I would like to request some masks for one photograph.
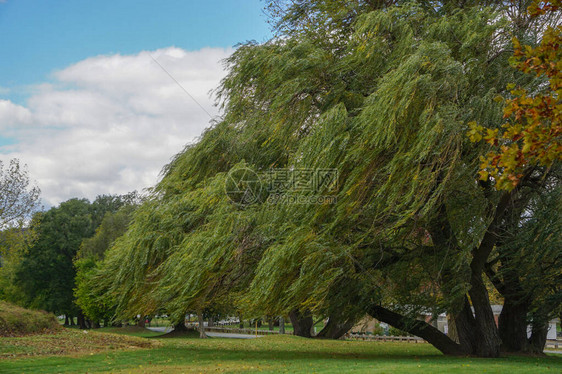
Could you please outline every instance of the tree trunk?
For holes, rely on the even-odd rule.
[[[142,316],[138,319],[137,324],[137,326],[140,327],[145,328],[145,320],[144,316]]]
[[[204,321],[203,317],[203,313],[202,311],[198,311],[197,314],[198,318],[198,322],[199,328],[200,338],[206,338],[208,337],[205,332]]]
[[[502,342],[502,350],[509,352],[527,352],[529,349],[529,341],[527,337],[527,321],[528,307],[527,303],[521,302],[518,303],[509,298],[506,298],[498,322],[499,335]]]
[[[87,329],[85,318],[82,312],[80,310],[78,313],[78,324],[80,329]]]
[[[65,326],[69,326],[69,319],[67,315],[65,315],[65,320],[64,324]]]
[[[490,304],[488,293],[482,277],[489,256],[499,238],[503,218],[508,208],[513,206],[512,200],[518,190],[517,188],[511,191],[503,193],[496,206],[493,218],[486,230],[478,247],[472,250],[472,260],[470,264],[471,274],[469,295],[474,309],[475,323],[475,341],[473,353],[481,357],[499,357],[501,342],[498,331]]]
[[[274,331],[274,318],[268,318],[268,330],[270,331]]]
[[[426,322],[398,314],[383,307],[375,305],[370,308],[368,312],[372,317],[393,326],[394,327],[424,339],[446,355],[465,355],[469,353],[463,350],[461,345],[456,343],[443,333]]]
[[[285,321],[283,317],[279,317],[279,334],[285,334]]]
[[[549,323],[547,322],[538,322],[532,324],[531,336],[529,340],[530,347],[530,351],[533,353],[542,354],[544,350],[547,338]]]
[[[499,357],[500,353],[500,348],[501,342],[489,300],[489,296],[482,278],[482,273],[473,268],[471,278],[471,288],[469,292],[474,310],[476,330],[476,342],[473,346],[475,349],[473,353],[480,357]]]
[[[294,331],[293,334],[298,336],[311,338],[311,329],[313,325],[313,321],[312,316],[308,313],[302,313],[298,310],[295,309],[289,312],[289,317],[293,326]]]
[[[183,321],[179,321],[173,324],[173,331],[179,332],[183,332],[188,331],[188,330],[185,324],[185,320],[181,320]]]
[[[320,332],[316,336],[317,338],[330,339],[338,339],[345,335],[350,329],[354,326],[355,322],[354,320],[340,320],[334,317],[329,317],[328,322]]]
[[[460,344],[462,351],[473,354],[475,352],[475,348],[477,344],[475,331],[476,329],[476,323],[472,309],[467,296],[464,296],[463,306],[460,312],[455,315],[453,319],[454,321],[453,325],[456,336],[449,335],[453,340]]]
[[[213,327],[214,325],[214,321],[213,317],[210,317],[208,320],[208,327]]]
[[[447,313],[446,320],[447,318],[447,324],[448,328],[447,335],[452,340],[460,344],[460,340],[456,324],[455,318],[451,315]]]

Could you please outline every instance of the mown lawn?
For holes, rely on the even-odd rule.
[[[268,336],[259,339],[245,340],[212,338],[208,339],[188,338],[146,339],[160,342],[151,348],[130,350],[126,348],[68,356],[56,356],[50,355],[0,360],[0,373],[87,373],[101,372],[124,373],[197,373],[220,372],[243,372],[248,371],[270,373],[284,372],[291,373],[428,373],[454,372],[458,373],[562,373],[562,356],[532,357],[508,357],[497,359],[453,358],[443,356],[428,344],[398,343],[383,343],[352,341],[326,341],[312,340],[289,336]]]

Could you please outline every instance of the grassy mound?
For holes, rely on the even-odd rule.
[[[29,310],[0,300],[0,336],[4,337],[11,336],[21,336],[29,334],[39,333],[49,331],[55,331],[61,328],[54,315],[41,311],[37,311]]]
[[[127,351],[138,349],[158,347],[158,342],[137,337],[107,333],[103,333],[90,330],[81,330],[61,328],[57,331],[41,334],[37,334],[19,337],[5,337],[0,344],[0,362],[5,359],[18,358],[29,356],[78,355],[93,354],[101,352],[126,350]],[[0,374],[2,371],[2,363],[0,363]],[[79,370],[74,372],[87,372]],[[56,372],[61,372],[59,368]]]

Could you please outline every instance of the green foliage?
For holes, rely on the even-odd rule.
[[[78,258],[84,258],[100,260],[103,259],[105,253],[110,247],[114,241],[125,233],[131,220],[135,205],[125,205],[114,212],[110,210],[106,212],[101,221],[101,224],[97,227],[95,235],[82,241],[80,248],[77,255]]]
[[[103,320],[110,321],[115,314],[114,301],[109,295],[104,294],[95,280],[96,271],[99,263],[92,258],[85,258],[75,262],[76,271],[74,295],[76,304],[87,318],[92,321],[98,323]]]
[[[83,239],[92,236],[94,232],[90,211],[90,203],[86,200],[71,199],[44,213],[40,213],[35,222],[34,228],[37,233],[37,239],[25,254],[17,272],[17,281],[25,295],[25,304],[30,307],[44,309],[53,313],[72,315],[75,311],[72,291],[74,284],[75,270],[73,264],[73,260]]]
[[[496,273],[494,280],[502,285],[517,284],[518,288],[510,289],[499,287],[505,297],[514,297],[523,302],[529,303],[532,314],[529,318],[535,322],[545,323],[559,316],[562,310],[562,205],[561,187],[557,186],[544,194],[537,196],[527,208],[526,218],[508,240],[503,241],[496,250],[494,260]]]
[[[19,266],[27,249],[33,242],[36,238],[35,232],[32,228],[13,227],[4,230],[0,234],[0,300],[6,300],[14,303],[21,302],[23,293],[16,282],[16,273]]]
[[[41,311],[34,311],[22,308],[18,306],[2,301],[0,301],[0,337],[13,336],[20,336],[28,334],[50,332],[55,331],[60,329],[60,325],[53,314],[48,313]]]
[[[77,310],[74,300],[73,290],[75,286],[76,269],[74,265],[74,260],[84,239],[92,237],[106,212],[114,213],[127,202],[135,198],[135,194],[121,196],[100,196],[92,203],[85,199],[71,199],[45,212],[38,213],[34,216],[32,227],[37,239],[25,250],[15,273],[14,283],[21,289],[22,295],[20,302],[29,307],[44,309],[58,314],[75,315]],[[100,247],[93,238],[90,249],[92,256],[100,256]],[[110,227],[107,223],[99,236],[104,236]],[[126,210],[118,216],[121,223],[126,220],[122,215],[127,215]],[[98,240],[103,243],[104,238]]]
[[[76,303],[87,318],[98,323],[102,320],[108,321],[111,320],[115,313],[115,302],[114,298],[104,292],[105,290],[96,279],[100,264],[106,253],[114,242],[126,232],[136,206],[129,202],[125,201],[125,205],[121,206],[118,210],[114,212],[110,210],[106,212],[94,236],[84,239],[76,256],[75,265],[76,271],[74,295],[76,299]]]
[[[116,302],[119,316],[154,313],[162,307],[177,321],[187,312],[216,308],[236,314],[281,315],[298,308],[322,317],[357,318],[373,305],[385,305],[405,314],[457,312],[476,278],[480,282],[485,264],[490,252],[479,251],[482,242],[498,230],[513,229],[501,214],[502,195],[486,184],[478,183],[477,168],[484,145],[474,145],[465,138],[468,122],[473,121],[497,128],[502,118],[502,106],[492,100],[498,93],[505,93],[506,82],[517,81],[531,90],[541,83],[511,70],[505,50],[510,48],[509,33],[516,31],[530,37],[542,25],[530,23],[520,28],[514,20],[522,13],[507,11],[502,2],[467,2],[387,2],[318,0],[277,3],[279,37],[261,45],[250,43],[240,46],[227,61],[229,72],[217,92],[225,113],[223,120],[208,129],[197,143],[186,148],[164,170],[164,176],[150,198],[135,212],[129,231],[115,242],[94,278]],[[276,204],[267,201],[269,189],[252,205],[232,203],[224,190],[231,172],[243,169],[278,179],[284,170],[337,169],[337,186],[315,192],[335,198],[332,203]],[[537,169],[528,188],[514,192],[513,200],[521,201],[522,211],[508,205],[514,222],[523,222],[533,197],[560,183],[554,167],[551,171]],[[286,185],[278,193],[284,197],[313,196]],[[534,258],[531,263],[542,265],[545,259]]]

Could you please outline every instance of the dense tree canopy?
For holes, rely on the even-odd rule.
[[[115,301],[108,295],[104,294],[104,290],[95,279],[96,272],[107,251],[115,241],[126,232],[136,206],[136,198],[132,199],[133,195],[128,195],[124,197],[106,197],[106,199],[116,202],[114,209],[121,205],[117,211],[107,210],[94,235],[83,240],[76,255],[74,263],[76,270],[76,287],[74,291],[76,302],[86,317],[96,324],[103,320],[107,322],[115,316]]]
[[[37,239],[25,254],[19,269],[17,283],[21,284],[25,299],[27,305],[60,314],[75,315],[76,309],[73,303],[73,292],[75,272],[73,264],[73,259],[83,239],[91,236],[94,231],[90,211],[90,203],[86,200],[72,199],[39,215],[34,219],[37,226]]]
[[[521,176],[516,187],[506,191],[496,189],[492,179],[479,180],[480,156],[489,151],[488,144],[472,143],[466,135],[471,121],[494,130],[503,124],[503,107],[493,98],[510,93],[506,87],[511,82],[531,92],[542,87],[543,79],[511,68],[512,34],[536,46],[543,29],[557,15],[527,16],[525,1],[506,5],[502,2],[342,1],[317,0],[313,1],[270,2],[278,36],[265,44],[250,43],[240,46],[227,61],[229,73],[218,90],[225,116],[164,168],[164,176],[149,199],[136,211],[131,226],[108,253],[95,278],[116,301],[118,315],[151,314],[162,307],[179,320],[188,312],[225,304],[230,313],[273,316],[289,314],[298,332],[310,337],[311,315],[330,319],[321,337],[338,337],[364,313],[428,340],[444,353],[497,356],[501,350],[539,350],[547,319],[560,308],[560,286],[536,274],[557,274],[561,248],[553,235],[560,232],[560,204],[544,205],[560,194],[560,166],[558,158],[548,165],[535,165]],[[494,321],[485,276],[505,298],[518,307],[524,298],[526,308],[506,308],[499,330]],[[447,336],[417,317],[421,313],[437,314],[448,311],[456,336]],[[337,178],[308,190],[296,179],[322,171],[334,171]],[[242,186],[241,194],[251,194],[252,200],[233,201],[225,187]],[[254,183],[230,183],[238,176],[257,175],[263,184],[257,190]],[[530,318],[534,336],[527,342],[526,329]],[[546,245],[532,244],[540,238]]]
[[[76,273],[75,261],[84,240],[92,237],[106,214],[110,214],[130,215],[130,211],[117,214],[119,208],[129,203],[137,195],[114,196],[106,195],[99,196],[91,203],[85,199],[71,199],[45,212],[38,212],[33,218],[30,229],[34,239],[21,251],[21,260],[16,266],[14,279],[10,281],[11,285],[17,287],[19,292],[19,303],[30,307],[43,309],[58,314],[64,314],[68,316],[78,316],[81,326],[85,326],[81,309],[76,305],[74,293]],[[103,242],[105,238],[96,237],[84,243],[82,254],[86,258],[97,259],[102,255],[98,241]],[[108,223],[99,232],[105,233]],[[112,227],[111,230],[118,230],[118,227]],[[123,232],[125,227],[120,228]]]

